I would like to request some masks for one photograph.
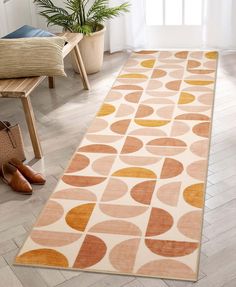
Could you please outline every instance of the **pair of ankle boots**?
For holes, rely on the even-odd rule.
[[[42,174],[35,171],[30,167],[22,163],[20,160],[13,158],[8,162],[3,164],[0,172],[2,180],[12,188],[13,190],[22,194],[26,194],[28,195],[32,194],[33,189],[32,188],[31,184],[39,185],[43,185],[46,181]]]

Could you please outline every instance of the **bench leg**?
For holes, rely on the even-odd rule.
[[[75,62],[78,62],[78,65],[80,72],[84,87],[84,89],[89,90],[90,88],[90,86],[87,75],[83,62],[78,46],[77,44],[74,48],[74,52],[76,56],[75,58],[77,61]]]
[[[82,77],[82,73],[80,68],[77,56],[75,49],[74,48],[71,52],[72,62],[73,68],[75,72],[80,74],[81,78]],[[84,86],[84,82],[82,78],[83,84]]]
[[[74,72],[81,75],[81,72],[80,68],[78,64],[77,55],[76,57],[75,49],[71,49],[73,50],[70,52],[71,59],[71,63],[73,67]]]
[[[54,89],[55,87],[54,77],[48,77],[48,84],[50,89]]]
[[[24,109],[26,120],[28,127],[29,132],[33,148],[35,156],[35,158],[40,159],[41,159],[43,155],[39,139],[37,133],[35,122],[35,119],[33,110],[30,99],[27,97],[23,98],[21,98],[22,104]]]

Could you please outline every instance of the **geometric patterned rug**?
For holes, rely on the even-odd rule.
[[[215,82],[218,54],[214,51],[140,51],[131,55],[106,98],[64,174],[51,196],[15,260],[15,264],[55,268],[71,269],[87,271],[196,281],[198,274],[205,187],[206,183]]]

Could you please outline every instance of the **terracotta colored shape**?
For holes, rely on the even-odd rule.
[[[135,185],[131,190],[130,193],[133,199],[138,202],[144,204],[149,205],[151,202],[152,197],[156,183],[155,179],[151,181],[145,181]]]
[[[174,223],[173,218],[170,214],[170,213],[163,209],[157,208],[152,208],[148,224],[146,232],[146,236],[148,237],[155,236],[162,234],[170,230]]]
[[[161,256],[168,257],[180,257],[188,255],[192,253],[197,249],[199,244],[194,242],[175,241],[169,240],[160,240],[146,239],[145,242],[146,245],[152,252]]]
[[[101,261],[104,256],[105,256],[107,249],[107,247],[104,241],[97,237],[92,235],[86,235],[85,239],[81,247],[73,265],[73,268],[77,268],[82,269],[90,267]]]

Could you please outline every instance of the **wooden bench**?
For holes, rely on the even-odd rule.
[[[23,107],[30,136],[34,152],[36,158],[40,159],[43,155],[36,127],[34,114],[30,99],[30,95],[33,90],[47,77],[44,76],[37,77],[25,78],[0,80],[0,98],[16,98],[21,100]],[[63,53],[63,59],[71,52],[80,73],[83,83],[84,89],[90,90],[89,82],[87,76],[83,63],[81,55],[78,47],[78,43],[82,40],[83,36],[82,34],[65,32],[58,35],[66,37],[68,43],[64,46]],[[54,88],[54,81],[53,77],[49,77],[49,88]]]

